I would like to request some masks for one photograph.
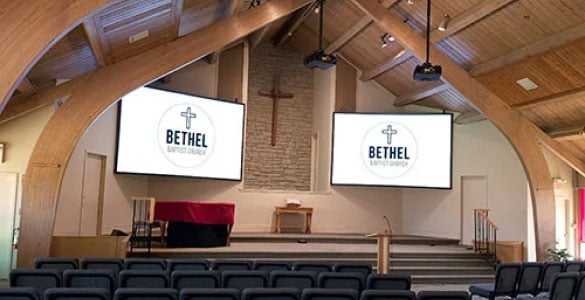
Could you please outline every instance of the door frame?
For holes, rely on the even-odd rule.
[[[100,153],[90,152],[86,150],[84,153],[84,158],[82,174],[83,174],[81,185],[80,213],[78,229],[78,234],[81,235],[82,222],[83,220],[82,216],[84,200],[85,184],[85,175],[87,163],[88,158],[92,156],[99,157],[101,161],[100,174],[100,182],[98,200],[97,218],[95,235],[97,236],[101,235],[101,231],[103,220],[103,203],[105,188],[105,174],[107,163],[107,155],[102,154]]]

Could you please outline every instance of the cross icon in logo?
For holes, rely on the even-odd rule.
[[[395,134],[397,134],[397,130],[393,129],[392,130],[392,125],[387,125],[387,128],[382,130],[382,133],[386,135],[387,135],[387,144],[390,145],[391,145],[392,141],[392,136]]]
[[[195,113],[191,113],[191,109],[189,106],[185,112],[181,112],[181,116],[186,118],[186,129],[190,129],[191,127],[191,119],[195,118],[197,117]]]

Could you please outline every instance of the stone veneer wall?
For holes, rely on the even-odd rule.
[[[313,86],[313,71],[303,66],[303,56],[297,53],[286,45],[278,48],[267,42],[260,45],[250,52],[249,62],[249,83],[247,109],[247,123],[244,170],[244,188],[249,189],[284,190],[310,190],[311,153],[312,104]],[[257,95],[259,90],[269,91],[273,89],[274,80],[275,76],[280,76],[280,91],[294,94],[293,99],[282,99],[278,101],[278,111],[276,145],[271,145],[273,99]]]

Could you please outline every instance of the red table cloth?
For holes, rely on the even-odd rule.
[[[226,224],[233,225],[234,221],[235,203],[211,202],[187,201],[156,201],[155,206],[155,214],[154,219],[161,221],[178,221],[202,224]]]

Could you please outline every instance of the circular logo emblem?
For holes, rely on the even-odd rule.
[[[383,122],[371,127],[364,136],[361,143],[363,161],[367,169],[372,173],[383,178],[393,178],[401,176],[408,172],[415,164],[418,152],[416,139],[410,130],[402,124],[396,123]]]
[[[161,150],[165,157],[171,162],[179,167],[190,168],[195,167],[203,163],[210,157],[213,150],[215,139],[215,133],[213,124],[210,118],[203,110],[196,106],[191,104],[179,104],[169,108],[160,119],[158,129],[158,139]]]

